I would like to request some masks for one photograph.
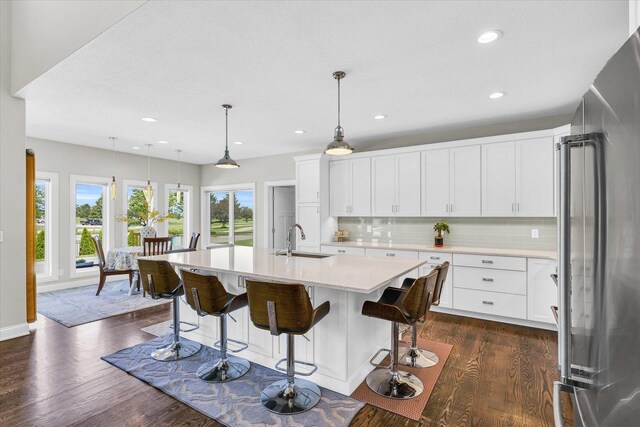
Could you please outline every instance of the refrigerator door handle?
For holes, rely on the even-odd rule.
[[[565,426],[562,408],[561,393],[564,392],[570,393],[574,393],[574,388],[566,385],[556,380],[553,384],[553,401],[554,423],[555,427],[563,427]]]

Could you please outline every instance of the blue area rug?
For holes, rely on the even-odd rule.
[[[250,426],[296,426],[305,427],[348,426],[351,420],[365,404],[349,397],[323,388],[321,400],[313,409],[301,414],[282,416],[271,413],[262,406],[260,400],[260,392],[266,385],[286,377],[283,373],[252,363],[249,372],[239,379],[226,383],[218,384],[203,382],[194,374],[202,363],[213,361],[220,353],[216,350],[205,346],[193,356],[176,362],[160,362],[151,358],[150,353],[156,348],[171,342],[171,336],[164,336],[117,352],[103,357],[102,359],[157,388],[169,395],[221,423],[231,427]]]
[[[154,300],[149,297],[143,297],[141,292],[133,295],[128,294],[129,288],[128,279],[122,282],[107,282],[98,297],[96,296],[97,284],[37,294],[37,312],[67,327],[71,327],[138,310],[171,302],[164,299]]]

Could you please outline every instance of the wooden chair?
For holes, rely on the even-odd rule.
[[[106,268],[106,260],[103,249],[101,241],[99,236],[94,236],[92,239],[95,246],[98,257],[99,263],[100,278],[97,291],[95,296],[98,296],[105,284],[107,276],[129,274],[129,283],[130,287],[132,286],[134,271],[130,269],[128,270],[114,270]]]
[[[142,241],[141,237],[140,232],[134,232],[133,235],[134,245],[132,246],[141,246],[141,241]]]
[[[190,241],[188,248],[191,249],[197,249],[197,245],[200,235],[200,233],[199,233],[193,232],[195,233],[192,233]]]
[[[142,244],[143,242],[143,256],[163,255],[172,249],[172,237],[155,237],[153,238],[144,238]]]

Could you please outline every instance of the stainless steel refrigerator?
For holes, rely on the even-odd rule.
[[[556,426],[564,425],[560,397],[564,391],[572,394],[575,426],[640,426],[640,30],[638,30],[608,62],[583,97],[571,124],[571,135],[563,138],[559,144],[559,265],[558,274],[559,304],[558,311],[559,329],[558,334],[560,381],[554,384],[554,409]]]

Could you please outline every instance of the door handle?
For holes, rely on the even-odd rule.
[[[515,212],[515,203],[512,202],[512,212]]]
[[[394,257],[397,255],[394,253],[386,253],[386,256],[389,257]]]
[[[346,250],[340,250],[339,248],[338,253],[346,253]]]
[[[489,305],[493,306],[494,304],[494,302],[492,301],[487,301],[483,300],[482,303],[482,304],[487,305]]]
[[[482,281],[485,282],[492,282],[495,280],[492,278],[482,278]]]
[[[493,264],[493,260],[482,260],[482,263],[485,264]]]

